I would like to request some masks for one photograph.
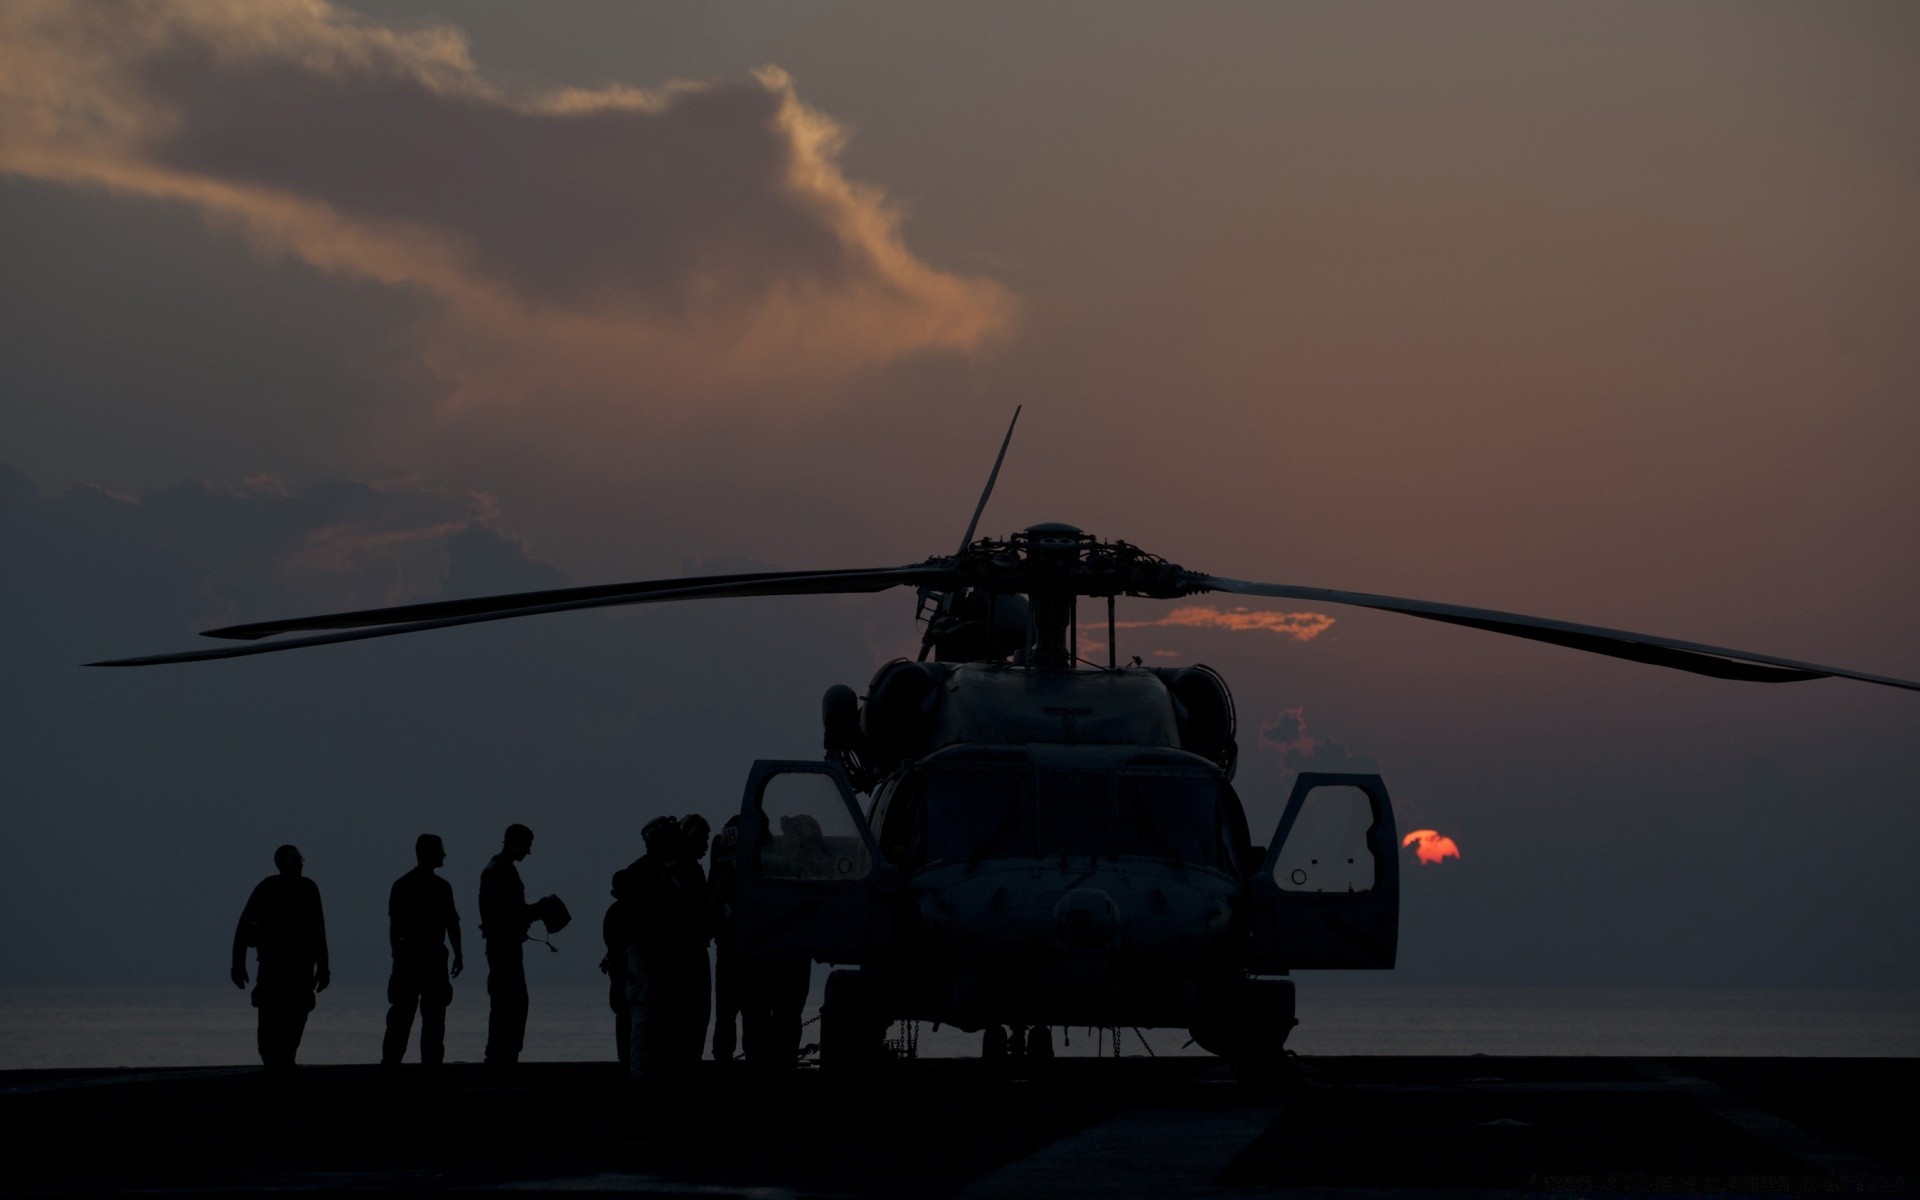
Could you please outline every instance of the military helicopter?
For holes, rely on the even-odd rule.
[[[557,589],[250,623],[205,632],[241,645],[91,664],[137,666],[228,658],[570,610],[697,599],[919,590],[920,657],[884,664],[862,695],[836,684],[823,697],[824,758],[756,761],[745,786],[736,862],[735,939],[749,953],[808,957],[833,966],[820,1016],[822,1068],[838,1072],[879,1062],[894,1020],[927,1020],[982,1033],[986,1057],[1050,1057],[1053,1026],[1185,1028],[1200,1046],[1256,1076],[1279,1066],[1294,1019],[1294,969],[1386,969],[1395,965],[1399,906],[1398,848],[1390,794],[1378,774],[1300,774],[1267,844],[1255,844],[1232,782],[1237,751],[1234,700],[1223,676],[1205,665],[1166,670],[1120,660],[1115,638],[1115,598],[1179,599],[1211,592],[1373,608],[1729,680],[1777,683],[1836,677],[1919,691],[1920,683],[1714,646],[1511,613],[1349,591],[1241,580],[1186,569],[1124,541],[1105,541],[1066,523],[1034,524],[1003,539],[973,538],[1014,432],[1011,423],[958,551],[917,564],[869,569],[759,572]],[[1081,657],[1080,599],[1106,601],[1105,664]]]

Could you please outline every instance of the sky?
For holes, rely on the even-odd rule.
[[[1214,574],[1477,604],[1920,678],[1920,337],[1920,11],[1892,4],[566,4],[199,0],[82,4],[21,0],[0,11],[0,758],[8,817],[0,982],[217,982],[238,908],[282,841],[299,843],[326,899],[341,979],[385,976],[384,895],[423,829],[441,833],[463,905],[507,821],[536,829],[527,885],[591,914],[656,813],[734,811],[751,760],[819,754],[818,697],[915,645],[911,596],[742,601],[560,616],[194,667],[89,672],[83,661],[188,647],[211,624],[459,595],[730,570],[899,565],[954,548],[1015,404],[1025,409],[982,532],[1062,519]],[[1122,652],[1221,668],[1239,701],[1242,793],[1258,839],[1300,769],[1382,771],[1404,829],[1452,839],[1456,855],[1405,859],[1401,981],[1466,984],[1919,987],[1920,703],[1911,693],[1829,680],[1776,686],[1720,682],[1378,613],[1123,601]],[[532,965],[536,982],[595,982],[586,933]]]

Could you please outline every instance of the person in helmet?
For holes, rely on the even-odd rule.
[[[258,976],[251,999],[258,1012],[257,1047],[264,1066],[272,1075],[291,1072],[308,1015],[316,1006],[315,994],[326,990],[331,980],[321,897],[316,884],[303,876],[304,859],[295,845],[279,846],[272,857],[278,872],[262,880],[251,893],[238,922],[233,942],[230,978],[237,988],[247,988],[246,950],[251,946],[256,951]]]
[[[389,902],[390,943],[393,965],[388,987],[389,1004],[382,1050],[382,1067],[396,1069],[405,1053],[417,1007],[421,1018],[420,1061],[433,1068],[443,1063],[446,1015],[453,993],[451,980],[462,973],[464,966],[460,928],[451,885],[435,872],[447,859],[442,839],[432,834],[421,834],[415,841],[416,866],[392,885]],[[448,942],[452,948],[451,968],[448,961]]]

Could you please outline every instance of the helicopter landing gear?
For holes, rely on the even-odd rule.
[[[820,1016],[820,1051],[822,1072],[838,1076],[846,1076],[876,1069],[888,1057],[885,1037],[889,1025],[879,981],[856,971],[834,971],[829,976]]]
[[[1217,993],[1214,1005],[1207,1009],[1191,1030],[1196,1043],[1209,1052],[1229,1060],[1236,1077],[1246,1085],[1263,1088],[1285,1088],[1298,1077],[1297,1065],[1284,1046],[1296,1022],[1292,981],[1285,979],[1243,979]]]
[[[982,1061],[992,1069],[1014,1077],[1023,1077],[1043,1070],[1050,1066],[1054,1056],[1050,1027],[1041,1025],[1027,1026],[1014,1025],[1010,1026],[988,1025],[983,1032]]]
[[[987,1025],[983,1033],[982,1050],[982,1060],[990,1064],[1002,1064],[1009,1058],[1009,1041],[1007,1027],[996,1025]]]
[[[1049,1062],[1055,1057],[1050,1026],[1036,1025],[1026,1030],[1025,1049],[1027,1060],[1036,1066]]]

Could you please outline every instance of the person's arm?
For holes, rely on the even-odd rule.
[[[390,890],[388,911],[389,915],[389,933],[390,951],[397,959],[401,952],[400,939],[400,910],[402,899],[402,882],[397,880]]]
[[[314,912],[314,930],[316,942],[316,992],[326,990],[330,983],[330,968],[323,909],[319,892],[316,884],[309,880],[309,885],[313,890]]]
[[[236,928],[233,941],[230,978],[236,987],[244,990],[248,985],[249,979],[246,967],[247,935],[255,914],[261,889],[257,885],[244,906]]]
[[[452,949],[452,959],[450,977],[458,977],[462,972],[464,967],[461,934],[458,913],[454,902],[451,884],[444,884],[444,889],[446,916],[446,933]]]

